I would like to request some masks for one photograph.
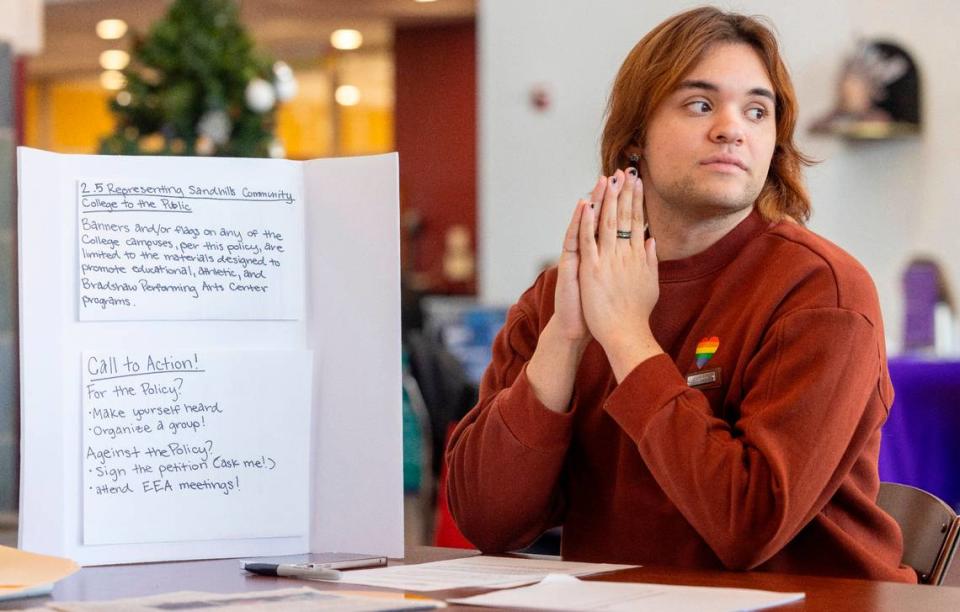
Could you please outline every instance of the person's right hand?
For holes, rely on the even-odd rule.
[[[601,177],[590,195],[590,199],[578,202],[565,235],[563,247],[558,267],[558,277],[555,295],[554,313],[539,336],[535,351],[527,365],[526,375],[534,394],[546,408],[558,413],[564,413],[569,410],[577,371],[583,354],[592,337],[587,327],[582,308],[579,278],[580,256],[580,229],[584,216],[591,206],[599,208],[607,185],[606,177]]]
[[[579,200],[565,235],[558,267],[558,278],[555,296],[555,310],[554,315],[560,336],[569,341],[585,346],[591,339],[583,314],[578,276],[580,262],[579,241],[580,221],[585,209],[599,206],[602,201],[607,182],[605,177],[601,176],[590,195],[589,200]]]

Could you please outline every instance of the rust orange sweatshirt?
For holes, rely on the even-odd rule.
[[[551,526],[563,525],[562,556],[575,560],[770,571],[916,582],[914,571],[899,564],[903,545],[897,524],[875,504],[879,484],[877,464],[881,428],[894,395],[887,372],[883,330],[876,292],[867,272],[845,252],[801,226],[786,222],[769,224],[756,211],[721,240],[695,257],[660,263],[660,298],[650,320],[653,332],[666,354],[642,362],[618,386],[600,344],[591,342],[578,369],[569,413],[555,414],[536,400],[524,369],[553,310],[556,270],[548,270],[515,304],[494,343],[492,363],[482,379],[479,404],[459,423],[447,450],[450,506],[461,530],[481,551],[494,552],[522,548]]]

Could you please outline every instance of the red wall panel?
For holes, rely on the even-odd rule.
[[[420,219],[419,232],[404,236],[405,268],[413,274],[414,283],[427,291],[441,293],[475,293],[475,274],[466,282],[451,282],[443,273],[444,245],[448,230],[457,225],[466,226],[470,237],[470,254],[476,262],[476,75],[475,24],[471,22],[445,25],[399,27],[395,32],[396,99],[395,116],[396,142],[400,157],[400,186],[401,206],[406,220]]]

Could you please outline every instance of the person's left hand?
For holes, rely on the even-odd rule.
[[[632,168],[628,173],[618,170],[608,179],[598,220],[598,210],[587,208],[582,216],[579,237],[580,263],[579,276],[584,317],[591,334],[603,346],[618,382],[642,361],[662,352],[650,329],[649,318],[659,296],[658,267],[655,240],[644,240],[643,185]]]

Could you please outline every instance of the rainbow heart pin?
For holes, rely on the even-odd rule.
[[[696,364],[698,369],[703,367],[715,354],[719,346],[719,339],[716,335],[709,338],[705,338],[699,341],[696,347]]]

